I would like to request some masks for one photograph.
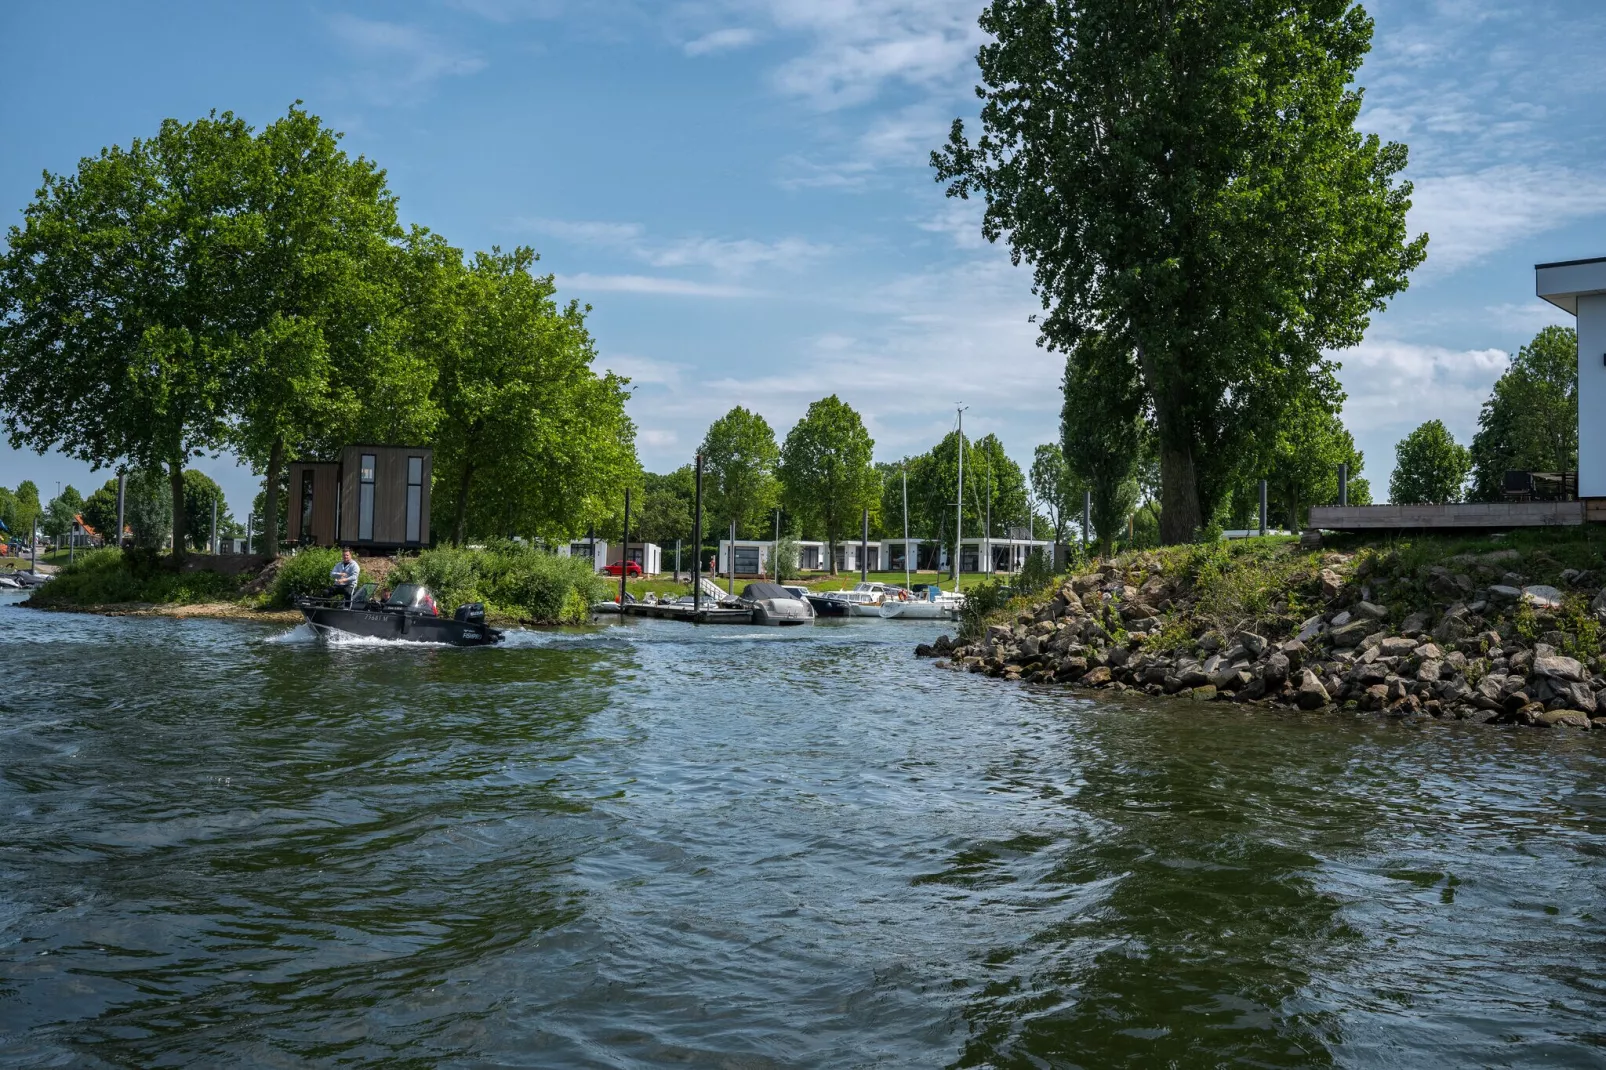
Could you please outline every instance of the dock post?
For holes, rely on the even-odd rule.
[[[116,545],[122,549],[125,518],[126,484],[126,473],[119,472],[117,479],[116,504],[117,519],[116,536]]]
[[[729,531],[728,554],[728,594],[734,598],[735,560],[734,545],[736,538],[737,526],[734,518],[730,522]]]
[[[33,575],[37,575],[37,538],[38,530],[37,515],[34,516],[32,524],[32,530],[30,540],[30,571]]]
[[[627,594],[629,529],[630,511],[630,490],[626,486],[624,494],[624,508],[621,553],[621,566],[619,602],[621,609],[621,617]]]
[[[700,613],[701,590],[700,585],[700,557],[703,536],[702,515],[703,455],[699,451],[695,456],[694,501],[694,520],[692,568],[693,600],[694,616]]]
[[[1339,500],[1338,504],[1343,507],[1348,505],[1348,467],[1347,463],[1340,463],[1338,466],[1338,480]]]
[[[1258,486],[1259,530],[1260,536],[1266,536],[1268,529],[1267,512],[1268,492],[1266,479],[1261,479]]]
[[[867,581],[868,575],[868,511],[866,507],[863,511],[860,560],[861,568],[861,581]]]

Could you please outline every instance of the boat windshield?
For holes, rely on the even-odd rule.
[[[426,590],[421,584],[403,583],[397,585],[393,590],[386,604],[391,606],[412,607],[423,601]]]

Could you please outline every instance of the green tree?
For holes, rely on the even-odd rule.
[[[705,518],[705,528],[723,538],[724,525],[735,520],[739,537],[765,530],[779,495],[776,473],[780,452],[769,424],[758,414],[738,405],[711,424],[700,447],[704,460]]]
[[[10,503],[7,513],[1,516],[16,536],[26,539],[30,536],[35,521],[42,513],[37,487],[32,481],[24,480],[10,494]]]
[[[1476,501],[1502,501],[1506,470],[1557,472],[1574,471],[1578,466],[1578,343],[1575,329],[1551,325],[1542,329],[1529,344],[1521,348],[1492,390],[1480,413],[1479,428],[1472,441],[1473,486],[1469,498]]]
[[[842,538],[859,526],[864,510],[879,502],[881,482],[872,463],[873,443],[858,413],[835,395],[812,402],[804,417],[789,431],[780,453],[779,476],[788,510],[824,535],[832,574],[836,572],[835,548]]]
[[[632,522],[633,537],[663,545],[671,545],[677,539],[689,542],[692,535],[692,518],[695,496],[695,475],[692,465],[687,465],[667,474],[643,473],[641,490],[636,504]]]
[[[1357,344],[1373,311],[1401,289],[1425,254],[1426,236],[1406,241],[1410,185],[1395,179],[1406,165],[1406,148],[1355,131],[1362,93],[1352,82],[1371,43],[1372,21],[1351,0],[1320,0],[1294,5],[1211,0],[995,0],[983,12],[980,25],[993,38],[979,50],[983,135],[971,145],[959,120],[932,165],[951,196],[986,198],[983,233],[991,241],[1007,236],[1015,260],[1028,259],[1045,310],[1041,336],[1050,347],[1070,351],[1089,333],[1102,333],[1132,352],[1158,441],[1164,543],[1189,541],[1241,475],[1240,461],[1272,433],[1289,403],[1306,392],[1336,395],[1332,363],[1322,352]]]
[[[392,442],[425,437],[434,423],[428,395],[434,365],[400,344],[401,278],[409,252],[401,248],[395,198],[387,187],[384,172],[363,157],[351,158],[339,148],[340,136],[297,105],[263,130],[254,138],[247,175],[247,210],[254,225],[248,287],[240,297],[248,316],[229,373],[232,412],[231,439],[238,453],[263,475],[267,498],[262,552],[276,554],[279,538],[277,495],[280,475],[288,461],[306,453],[371,438]],[[403,415],[412,423],[404,437],[366,434],[375,422],[369,411]]]
[[[18,510],[15,494],[7,488],[0,486],[0,525],[3,525],[3,531],[0,531],[0,544],[7,542],[4,533],[19,534],[16,517]]]
[[[228,112],[188,123],[166,120],[155,137],[82,159],[73,175],[48,175],[0,254],[0,388],[9,440],[42,451],[53,448],[98,466],[165,467],[174,517],[182,518],[183,470],[191,455],[223,445],[227,429],[229,364],[251,280],[250,256],[257,228],[246,202],[246,176],[253,150],[249,127]],[[174,530],[175,556],[182,556],[182,531]]]
[[[468,535],[518,534],[542,538],[567,537],[608,516],[621,501],[623,488],[639,481],[632,424],[624,410],[627,380],[609,373],[599,377],[591,367],[596,353],[579,304],[556,305],[554,277],[532,275],[535,252],[522,246],[506,254],[495,248],[478,254],[456,282],[458,315],[440,318],[439,369],[432,400],[441,417],[435,439],[434,499],[437,527],[460,545]]]
[[[966,457],[967,493],[973,491],[979,495],[978,516],[982,524],[972,532],[978,535],[985,534],[995,538],[1006,538],[1011,526],[1024,526],[1028,524],[1029,509],[1026,477],[1019,466],[1008,456],[996,435],[989,434],[973,442],[973,452]],[[991,530],[984,531],[990,516]]]
[[[125,522],[131,530],[133,544],[139,548],[160,550],[175,527],[173,519],[173,502],[168,492],[166,476],[158,469],[139,469],[129,473],[125,488]]]
[[[48,503],[41,526],[44,533],[54,538],[64,538],[70,532],[83,505],[83,499],[80,493],[69,483],[59,495]]]
[[[1365,460],[1338,415],[1311,397],[1296,405],[1288,415],[1276,437],[1271,463],[1264,473],[1268,486],[1268,514],[1293,531],[1304,529],[1311,505],[1336,504],[1338,500],[1338,465],[1349,465],[1349,502],[1354,505],[1369,504],[1369,486],[1360,475]]]
[[[217,505],[218,529],[221,534],[233,523],[221,487],[204,473],[191,469],[185,472],[184,531],[191,547],[197,550],[207,549],[210,545],[213,502]]]
[[[102,538],[107,546],[115,546],[120,543],[116,531],[117,511],[116,507],[117,493],[117,479],[108,480],[85,499],[80,512],[84,522]]]
[[[1044,443],[1035,448],[1030,474],[1033,493],[1044,509],[1052,532],[1052,538],[1056,545],[1064,542],[1073,519],[1079,520],[1086,484],[1071,471],[1062,445],[1058,443]]]
[[[1109,555],[1116,540],[1126,534],[1128,519],[1139,498],[1137,473],[1147,431],[1143,418],[1143,395],[1137,372],[1123,345],[1098,334],[1082,337],[1067,359],[1061,422],[1062,447],[1069,469],[1091,495],[1091,520],[1102,555]]]
[[[1456,443],[1442,422],[1435,419],[1422,424],[1396,445],[1396,467],[1390,478],[1390,497],[1395,504],[1441,504],[1459,501],[1471,467],[1469,449]]]

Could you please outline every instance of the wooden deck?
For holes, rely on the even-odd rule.
[[[1308,528],[1338,531],[1496,529],[1582,525],[1586,518],[1586,501],[1564,502],[1515,502],[1424,505],[1320,506],[1310,508]],[[1605,512],[1590,501],[1588,512],[1590,520]]]

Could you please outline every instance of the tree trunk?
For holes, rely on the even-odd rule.
[[[1162,544],[1169,545],[1191,542],[1203,525],[1191,448],[1168,445],[1162,441],[1160,452],[1162,495],[1161,500],[1160,535]]]
[[[270,557],[276,557],[279,551],[278,502],[282,468],[284,463],[285,445],[283,435],[276,438],[270,450],[264,490],[264,507],[262,553]],[[303,532],[301,538],[306,539],[309,533]]]
[[[175,563],[182,563],[186,556],[185,533],[186,521],[184,493],[183,465],[182,460],[176,459],[169,463],[170,488],[173,501],[173,559]]]
[[[466,535],[466,514],[473,471],[473,465],[465,460],[456,499],[451,539],[454,546],[462,546]]]

